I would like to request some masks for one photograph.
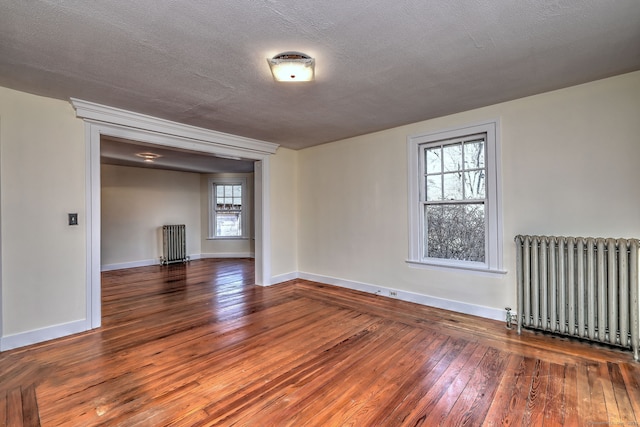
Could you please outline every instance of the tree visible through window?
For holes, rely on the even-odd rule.
[[[421,146],[424,156],[425,196],[424,205],[424,222],[426,229],[424,253],[426,257],[481,262],[485,262],[485,163],[485,135],[475,135],[468,138],[444,141]]]

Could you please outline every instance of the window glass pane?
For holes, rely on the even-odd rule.
[[[226,237],[235,236],[241,236],[240,219],[242,215],[238,212],[216,212],[216,236]]]
[[[434,176],[430,176],[426,177],[426,201],[442,200],[442,192],[441,179],[442,175],[436,175]]]
[[[464,161],[465,169],[484,168],[485,164],[484,139],[476,141],[466,142],[464,145]]]
[[[484,203],[476,204],[436,205],[426,205],[424,214],[427,231],[425,245],[425,253],[427,257],[458,260],[484,262],[485,258],[485,222]]]
[[[436,173],[440,173],[442,168],[441,155],[441,147],[436,147],[425,150],[425,157],[426,173],[429,174]]]
[[[457,171],[462,169],[462,143],[455,144],[449,145],[443,147],[443,157],[444,171]]]
[[[447,173],[443,175],[444,199],[447,200],[463,200],[462,187],[462,174],[458,172],[456,173]]]
[[[225,182],[213,182],[212,187],[212,205],[209,212],[210,220],[210,237],[243,237],[243,226],[242,221],[243,201],[242,197],[244,191],[242,183]]]
[[[215,185],[214,188],[215,188],[216,202],[217,205],[221,205],[224,204],[224,186],[220,185]]]
[[[465,172],[465,186],[464,191],[465,199],[485,199],[485,173],[484,169],[472,171]]]

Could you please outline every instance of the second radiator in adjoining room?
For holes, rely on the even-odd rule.
[[[189,258],[186,253],[186,228],[184,224],[179,225],[164,225],[162,228],[163,250],[163,254],[161,257],[161,264],[167,264],[177,262],[185,262],[189,260]]]

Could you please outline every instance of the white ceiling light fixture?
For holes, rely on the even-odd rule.
[[[271,69],[273,76],[276,81],[287,82],[304,82],[313,81],[315,76],[315,59],[305,54],[298,52],[283,52],[267,60]]]
[[[149,152],[144,152],[142,153],[138,153],[135,155],[142,158],[144,162],[152,163],[157,159],[163,156],[161,155]]]

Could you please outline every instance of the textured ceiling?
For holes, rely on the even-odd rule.
[[[113,137],[102,136],[100,145],[101,157],[101,163],[114,165],[178,171],[196,173],[248,173],[254,171],[254,161],[223,158],[200,152],[195,152],[161,147],[157,145],[151,145]],[[141,153],[152,153],[160,156],[151,163],[147,163],[137,154]]]
[[[0,86],[62,99],[73,97],[214,130],[277,143],[295,149],[380,130],[640,69],[640,0],[404,0],[352,0],[348,1],[282,0],[186,1],[166,0],[7,0],[0,2]],[[316,58],[316,81],[312,83],[275,83],[265,60],[281,51],[302,51]]]

